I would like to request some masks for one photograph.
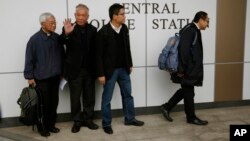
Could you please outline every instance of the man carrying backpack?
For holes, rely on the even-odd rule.
[[[50,13],[47,12],[40,15],[39,19],[41,26],[40,30],[33,35],[30,39],[27,44],[25,58],[24,78],[28,80],[29,85],[37,88],[41,94],[42,103],[43,105],[41,110],[42,116],[42,122],[37,123],[38,132],[43,136],[49,136],[51,131],[53,133],[58,133],[60,130],[57,128],[55,126],[57,115],[57,108],[59,100],[58,92],[60,77],[62,70],[62,61],[64,52],[63,47],[58,41],[59,35],[55,33],[56,25],[56,20],[54,16]]]
[[[191,23],[190,27],[186,28],[184,32],[180,31],[181,37],[180,42],[178,48],[179,55],[178,70],[178,76],[182,78],[181,84],[181,88],[171,97],[169,101],[161,106],[160,109],[163,115],[168,121],[172,122],[174,120],[170,116],[170,111],[184,98],[184,104],[187,122],[188,123],[198,125],[207,125],[209,121],[205,121],[198,118],[195,113],[194,100],[195,93],[194,92],[194,86],[202,86],[203,76],[203,50],[201,34],[200,30],[204,30],[208,27],[209,23],[208,13],[202,11],[198,11],[193,19],[193,23]],[[194,38],[197,33],[197,39],[195,44],[193,45]]]

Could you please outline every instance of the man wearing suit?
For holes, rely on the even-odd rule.
[[[94,50],[95,38],[97,31],[95,27],[91,25],[87,22],[89,15],[89,10],[87,6],[83,4],[76,5],[76,10],[75,14],[76,22],[72,24],[70,19],[65,19],[64,24],[63,33],[61,34],[61,38],[63,42],[66,46],[66,53],[64,67],[64,76],[67,80],[69,85],[70,92],[71,106],[71,115],[74,122],[73,126],[71,130],[74,133],[79,132],[81,126],[86,126],[90,129],[97,129],[98,127],[93,121],[94,108],[95,102],[95,84],[94,61]],[[83,112],[81,112],[81,101],[80,99],[82,95],[82,106]]]
[[[194,86],[202,86],[203,78],[203,50],[201,34],[200,30],[204,30],[208,27],[209,21],[208,16],[206,12],[201,11],[197,12],[192,22],[188,28],[184,28],[180,31],[181,35],[180,43],[178,48],[179,56],[178,76],[182,77],[181,87],[170,99],[167,103],[163,104],[160,108],[164,117],[171,122],[174,120],[170,116],[170,111],[184,98],[184,104],[187,122],[188,123],[198,125],[206,125],[209,123],[206,121],[204,121],[198,118],[195,113],[194,100],[195,93],[194,92]],[[197,37],[196,43],[192,46],[193,40]]]
[[[113,4],[109,9],[109,15],[111,22],[105,25],[98,31],[96,43],[97,43],[96,48],[96,59],[97,73],[98,81],[103,85],[104,91],[103,89],[101,109],[102,113],[102,124],[104,132],[108,134],[112,134],[113,132],[111,125],[112,118],[111,113],[111,104],[110,104],[112,97],[115,84],[117,81],[120,88],[122,99],[123,110],[125,117],[125,125],[143,126],[144,122],[135,119],[134,102],[133,97],[131,94],[131,85],[130,74],[132,70],[132,60],[130,48],[129,35],[128,27],[124,24],[125,20],[125,9],[122,5],[118,4]]]

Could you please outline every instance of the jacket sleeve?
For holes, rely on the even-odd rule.
[[[64,44],[66,45],[69,41],[71,35],[70,33],[67,37],[65,34],[65,31],[63,26],[62,31],[62,32],[59,37],[59,43]]]
[[[34,49],[33,45],[34,46],[32,38],[28,41],[26,48],[25,59],[24,74],[24,78],[27,79],[34,79],[34,75],[35,61],[35,53]]]
[[[129,31],[126,25],[127,42],[128,50],[128,62],[129,60],[128,64],[129,62],[129,67],[133,67],[133,64],[131,52],[130,40]]]
[[[96,37],[95,52],[96,52],[95,55],[95,64],[97,78],[98,77],[104,76],[104,63],[103,65],[104,59],[103,61],[104,57],[104,46],[105,48],[104,36],[103,27],[101,30],[97,32]]]

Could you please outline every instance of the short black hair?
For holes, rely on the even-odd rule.
[[[208,14],[207,13],[203,11],[200,11],[196,13],[194,18],[193,21],[193,22],[197,23],[199,20],[200,19],[206,20],[204,19],[206,19]]]
[[[109,16],[111,21],[113,17],[113,15],[118,15],[118,14],[120,10],[120,9],[124,9],[124,6],[117,3],[116,3],[112,5],[111,5],[109,9]]]

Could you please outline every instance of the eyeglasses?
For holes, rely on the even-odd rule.
[[[51,26],[56,25],[56,22],[47,22],[47,24]]]
[[[124,15],[126,14],[124,13],[119,13],[117,15],[125,16]]]
[[[209,19],[208,19],[203,20],[207,23],[207,27],[209,27]]]

